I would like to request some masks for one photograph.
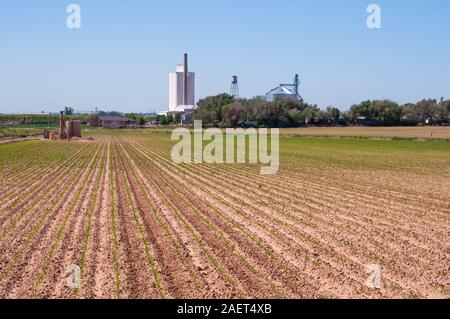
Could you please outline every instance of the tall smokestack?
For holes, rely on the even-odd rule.
[[[61,140],[65,139],[65,129],[64,116],[64,112],[61,111],[60,113],[60,117],[59,126],[60,126],[59,131],[60,138]]]
[[[183,103],[184,105],[188,105],[188,55],[186,52],[184,55],[184,94]]]

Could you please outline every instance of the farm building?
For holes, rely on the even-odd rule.
[[[115,129],[116,128],[125,128],[129,125],[135,124],[136,123],[132,120],[128,118],[117,116],[112,116],[108,117],[101,117],[100,120],[101,126],[105,128]]]
[[[265,96],[266,101],[271,102],[279,98],[289,98],[297,100],[302,100],[302,98],[299,93],[299,87],[300,83],[299,76],[295,75],[294,83],[292,84],[281,84],[277,87],[266,93]]]

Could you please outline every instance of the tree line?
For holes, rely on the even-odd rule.
[[[410,103],[402,105],[390,100],[368,100],[351,106],[347,112],[341,112],[337,107],[329,106],[323,111],[316,105],[292,99],[277,99],[272,102],[268,102],[262,97],[236,100],[226,93],[207,97],[198,102],[193,119],[202,120],[205,126],[218,127],[281,127],[324,126],[352,126],[356,125],[375,126],[405,126],[428,125],[441,125],[449,122],[450,100],[425,99],[416,103]],[[0,114],[0,125],[24,125],[57,126],[59,122],[59,114],[17,115]],[[144,125],[148,122],[164,125],[177,125],[181,123],[181,114],[175,114],[151,116],[138,115],[131,113],[124,115],[140,125]],[[75,118],[81,121],[83,125],[99,126],[101,116],[124,116],[120,112],[100,112],[96,114],[73,114],[73,110],[68,108],[64,111],[66,119]]]
[[[385,126],[440,125],[449,121],[450,101],[428,99],[411,104],[400,105],[392,100],[368,100],[352,106],[347,112],[341,112],[337,107],[329,106],[326,110],[322,110],[316,105],[287,98],[281,98],[271,102],[266,101],[263,97],[257,97],[250,99],[242,99],[236,100],[228,94],[220,94],[220,95],[208,97],[199,101],[194,117],[198,120],[202,120],[204,125],[208,126],[227,127],[249,126],[262,127],[281,127],[322,126],[349,126],[356,125]]]
[[[55,113],[56,114],[0,114],[0,125],[9,126],[58,126],[59,124],[60,115]],[[88,121],[89,114],[78,114],[76,115],[64,115],[64,120],[69,120],[73,118],[81,121],[84,126]]]

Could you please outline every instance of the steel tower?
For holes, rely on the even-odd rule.
[[[233,76],[232,78],[232,82],[230,92],[230,96],[232,96],[235,100],[239,100],[239,93],[238,80],[238,76]]]

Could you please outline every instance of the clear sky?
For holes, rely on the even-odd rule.
[[[0,0],[0,113],[56,111],[67,105],[81,111],[89,111],[96,107],[107,110],[143,112],[165,110],[168,105],[168,74],[180,63],[184,52],[190,52],[190,69],[197,73],[196,99],[222,92],[229,92],[232,74],[239,75],[241,97],[260,96],[280,83],[291,82],[296,72],[301,75],[301,94],[307,102],[318,104],[322,108],[331,105],[344,109],[364,99],[390,98],[401,103],[414,102],[423,98],[450,98],[450,0],[239,0],[128,0]],[[381,6],[382,29],[378,30],[366,28],[367,6],[374,2]],[[69,30],[66,25],[66,8],[71,2],[81,6],[81,29]]]

